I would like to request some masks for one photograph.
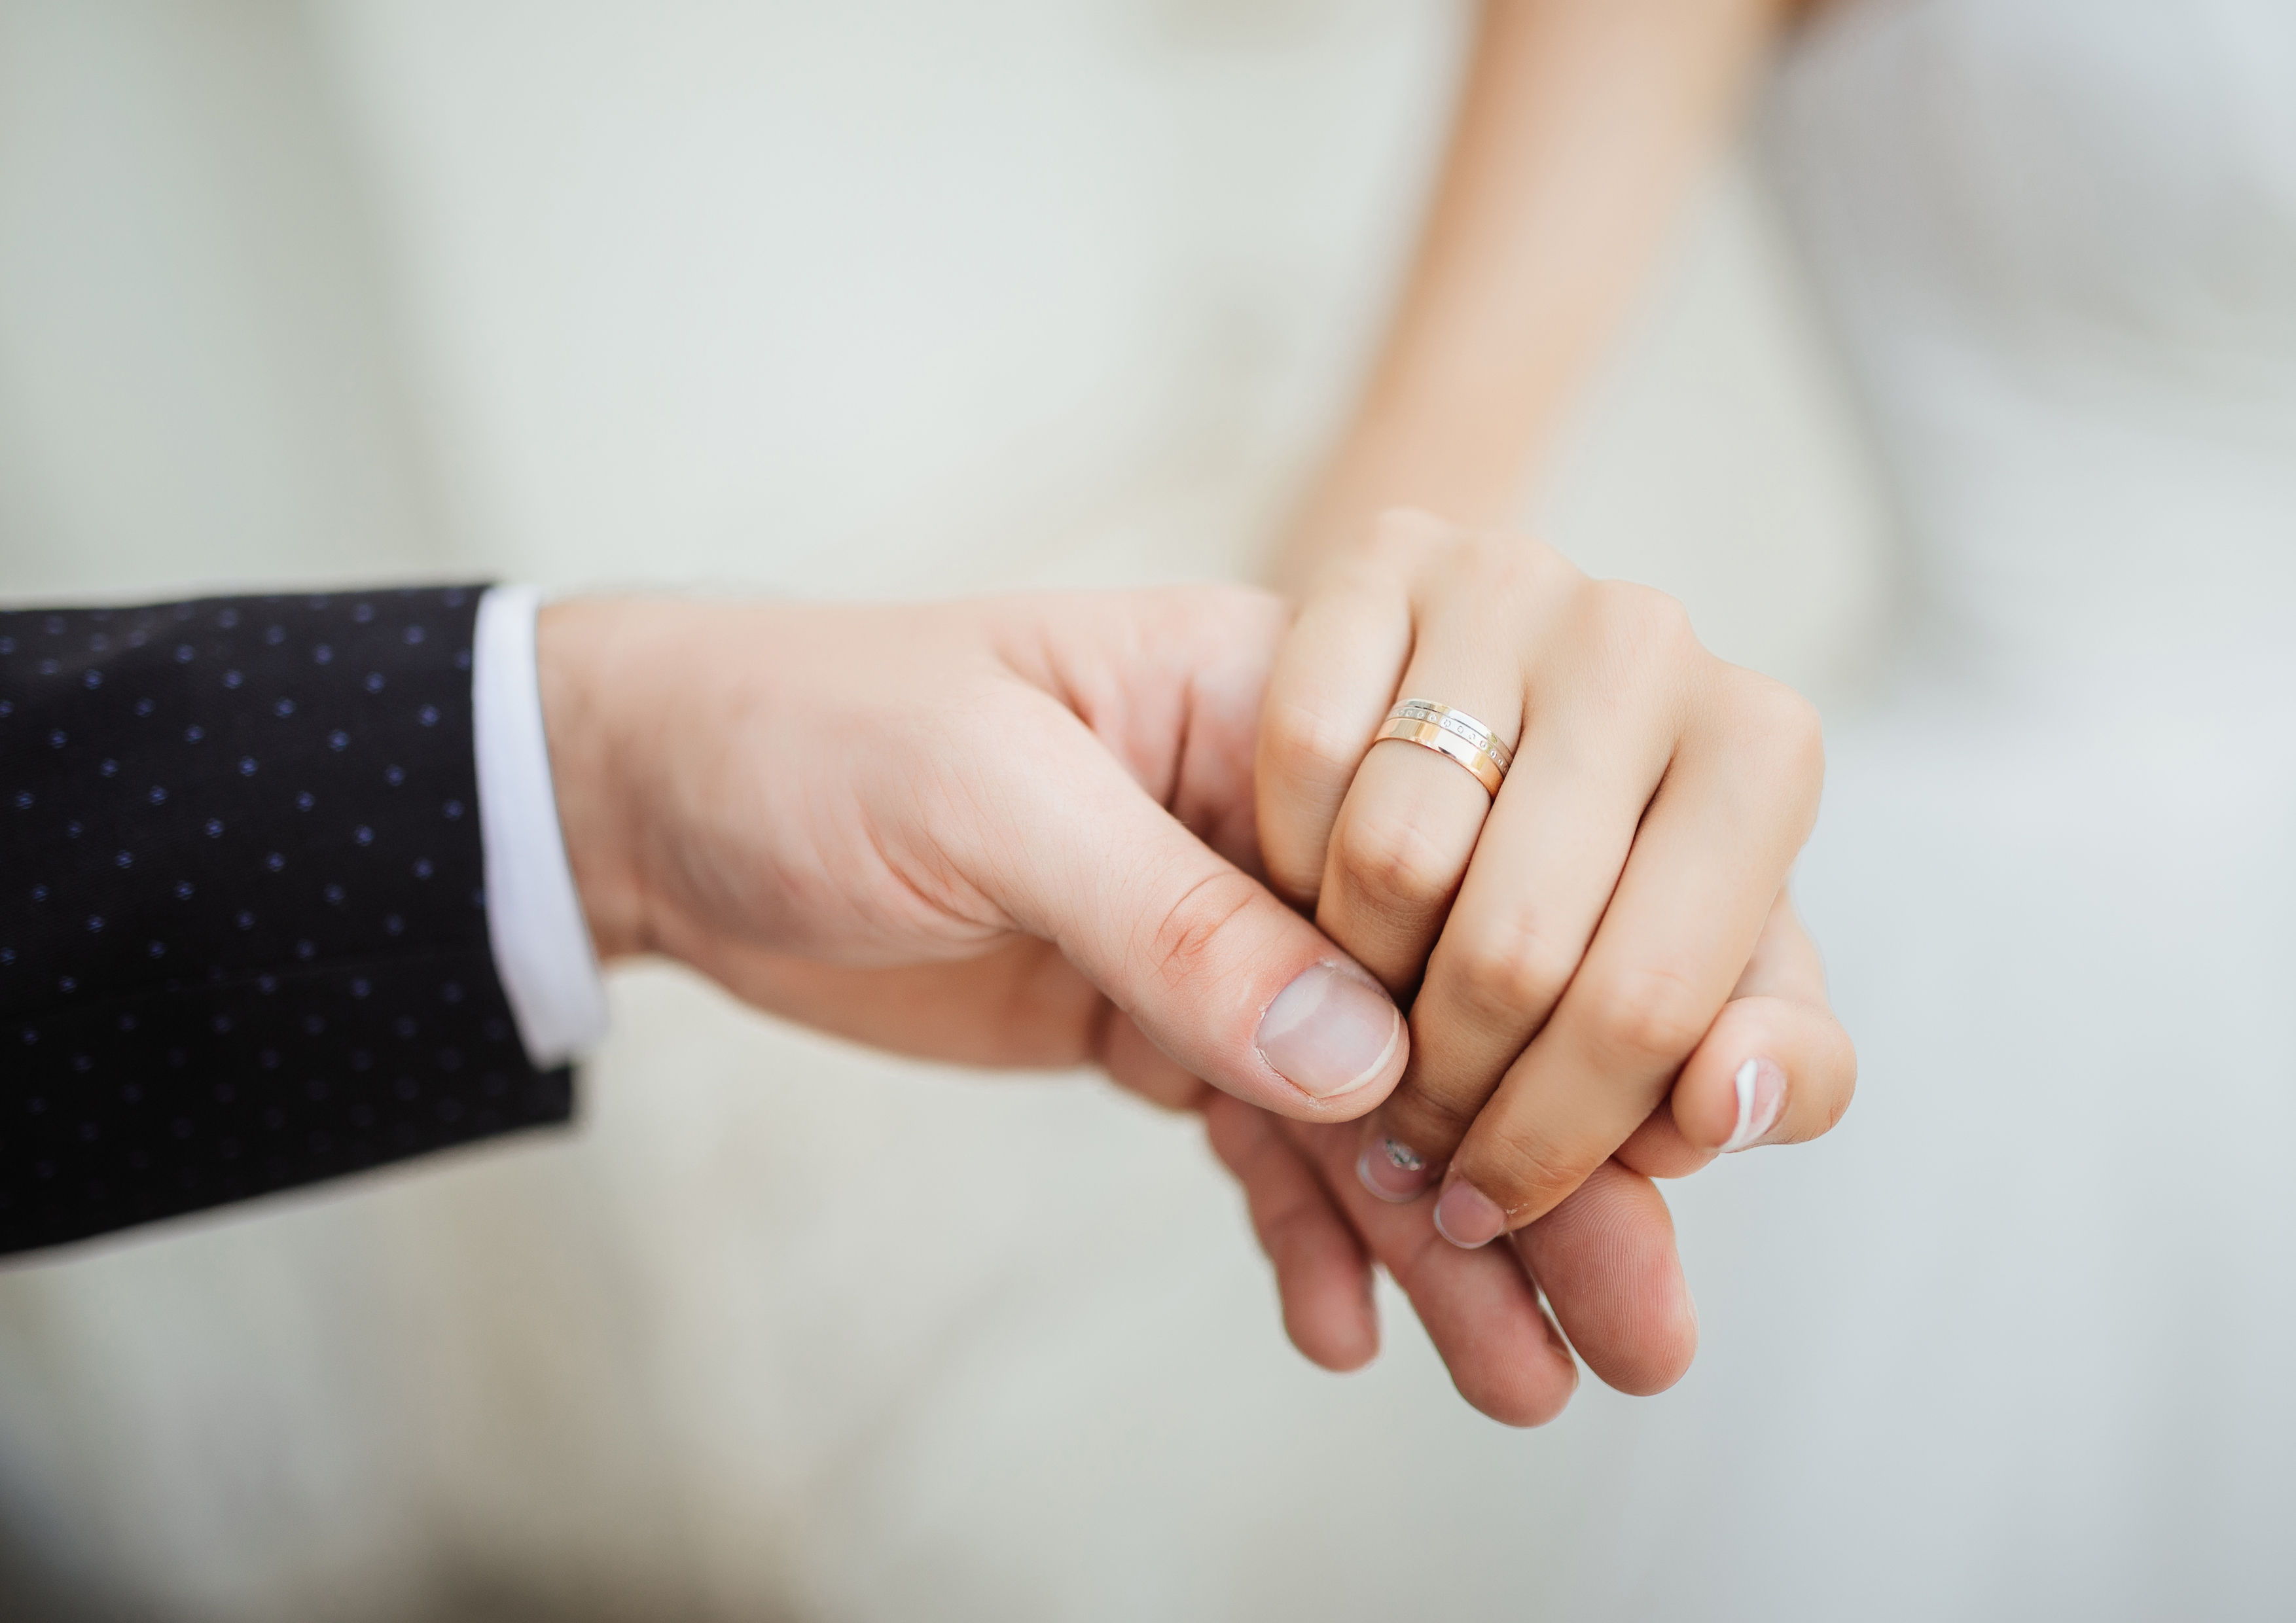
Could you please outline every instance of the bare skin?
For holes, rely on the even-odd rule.
[[[1648,1179],[1618,1167],[1599,1174],[1507,1248],[1466,1253],[1442,1244],[1408,1212],[1353,1191],[1349,1227],[1315,1221],[1335,1155],[1351,1122],[1388,1095],[1408,1058],[1399,1020],[1369,977],[1261,883],[1252,813],[1256,721],[1289,614],[1278,599],[1238,588],[1037,596],[922,608],[851,609],[595,598],[546,608],[537,627],[542,698],[561,820],[583,906],[602,959],[659,953],[685,961],[759,1008],[893,1051],[980,1065],[1064,1067],[1095,1062],[1147,1098],[1207,1112],[1218,1149],[1245,1179],[1259,1233],[1308,1309],[1293,1333],[1326,1364],[1368,1357],[1363,1320],[1324,1312],[1332,1288],[1357,1291],[1374,1259],[1405,1283],[1463,1390],[1488,1414],[1529,1425],[1558,1413],[1578,1379],[1563,1328],[1597,1373],[1628,1390],[1664,1385],[1687,1309],[1670,1227]],[[1398,1039],[1352,1086],[1308,1092],[1273,1065],[1266,1023],[1292,983],[1337,963],[1359,980]],[[1537,1268],[1555,1318],[1544,1315],[1524,1262]]]
[[[1656,593],[1588,581],[1535,541],[1496,534],[1778,30],[1804,7],[1767,0],[1486,0],[1446,162],[1407,281],[1363,396],[1274,561],[1274,578],[1303,602],[1279,663],[1262,732],[1260,824],[1273,883],[1412,1005],[1413,1057],[1404,1080],[1367,1129],[1242,1129],[1215,1119],[1213,1137],[1261,1210],[1282,1209],[1283,1245],[1269,1242],[1292,1339],[1316,1362],[1351,1368],[1376,1350],[1364,1238],[1376,1228],[1388,1243],[1511,1234],[1537,1285],[1554,1286],[1528,1241],[1574,1192],[1639,1177],[1638,1197],[1607,1209],[1624,1256],[1671,1254],[1671,1230],[1649,1176],[1683,1176],[1726,1148],[1802,1141],[1827,1131],[1848,1106],[1857,1066],[1784,886],[1814,814],[1823,755],[1806,705],[1698,649],[1677,607]],[[1696,1323],[1680,1273],[1643,1269],[1644,1308],[1617,1322],[1593,1368],[1631,1372],[1625,1389],[1654,1390],[1689,1366]],[[1519,757],[1496,803],[1456,765],[1406,743],[1368,744],[1389,704],[1407,696],[1452,702],[1493,727]],[[1491,1373],[1452,1365],[1463,1394],[1493,1414]],[[1460,527],[1380,514],[1398,504],[1439,513]],[[1405,1203],[1375,1219],[1364,1193]]]
[[[1421,508],[1475,530],[1505,526],[1538,451],[1631,299],[1684,197],[1737,110],[1751,77],[1792,5],[1761,0],[1485,0],[1446,157],[1410,271],[1369,379],[1324,470],[1273,561],[1272,583],[1296,594],[1359,542],[1371,518],[1392,505]]]
[[[1096,1059],[1128,1085],[1164,1095],[1199,1078],[1278,1112],[1323,1121],[1355,1119],[1390,1091],[1406,1055],[1382,1026],[1340,1088],[1279,1072],[1259,1023],[1291,982],[1345,955],[1236,864],[1257,861],[1250,820],[1250,737],[1283,606],[1256,592],[1210,590],[1015,598],[918,608],[733,605],[666,599],[580,599],[543,611],[537,648],[554,775],[573,873],[602,959],[658,952],[689,963],[753,1004],[888,1048],[987,1065],[1069,1065]]]

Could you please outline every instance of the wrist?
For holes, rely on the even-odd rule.
[[[546,605],[536,618],[536,659],[544,722],[561,828],[576,888],[597,955],[602,962],[656,949],[644,861],[642,785],[650,780],[644,761],[638,758],[646,731],[630,725],[632,716],[644,717],[645,684],[625,677],[646,664],[628,659],[644,605],[627,601],[591,598]]]

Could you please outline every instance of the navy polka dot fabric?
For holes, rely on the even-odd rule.
[[[518,1040],[488,949],[472,742],[471,647],[479,587],[211,600],[141,608],[0,612],[0,1251],[40,1247],[337,1175],[571,1114],[569,1072],[532,1069]]]

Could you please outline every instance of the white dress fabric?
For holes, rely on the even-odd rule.
[[[1834,1142],[1779,1157],[1698,1213],[1729,1257],[1701,1281],[1709,1350],[1664,1463],[1620,1507],[1671,1521],[1662,1569],[1589,1576],[1609,1615],[1775,1619],[2285,1617],[2296,1571],[2296,1172],[2287,1152],[2296,1119],[2296,8],[2276,0],[1876,0],[1824,21],[1787,63],[1769,111],[1769,152],[1866,404],[1910,553],[1903,650],[1874,710],[1835,727],[1826,804],[1799,885],[1864,1063],[1859,1100]]]

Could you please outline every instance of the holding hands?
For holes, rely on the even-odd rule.
[[[1401,1083],[1363,1128],[1319,1131],[1252,1121],[1238,1107],[1214,1104],[1213,1142],[1249,1188],[1296,1343],[1320,1364],[1353,1368],[1377,1348],[1366,1260],[1382,1260],[1407,1291],[1471,1403],[1518,1423],[1550,1418],[1570,1391],[1570,1357],[1550,1326],[1530,1358],[1536,1282],[1590,1368],[1621,1390],[1661,1390],[1688,1365],[1696,1324],[1652,1177],[1686,1175],[1722,1151],[1816,1137],[1848,1107],[1856,1064],[1784,885],[1816,813],[1823,759],[1815,714],[1786,688],[1718,660],[1698,644],[1678,604],[1648,589],[1589,580],[1549,548],[1397,512],[1311,589],[1274,669],[1259,746],[1259,828],[1270,881],[1410,1007],[1411,1053]],[[1466,712],[1473,722],[1425,750],[1387,740],[1390,708],[1414,699]],[[1484,729],[1512,758],[1496,794],[1458,762],[1452,741]],[[1436,1234],[1464,1249],[1512,1237],[1472,1275]]]
[[[545,609],[537,643],[553,774],[572,871],[601,956],[658,951],[685,960],[757,1005],[897,1052],[995,1066],[1096,1064],[1152,1101],[1205,1111],[1214,1147],[1242,1182],[1298,1346],[1327,1367],[1355,1367],[1377,1349],[1369,1266],[1381,1263],[1406,1290],[1471,1403],[1515,1424],[1550,1419],[1576,1385],[1572,1348],[1614,1387],[1656,1391],[1679,1376],[1694,1348],[1694,1318],[1654,1177],[1689,1172],[1722,1149],[1813,1137],[1847,1104],[1853,1062],[1782,887],[1815,811],[1821,762],[1815,724],[1800,700],[1704,653],[1676,606],[1642,590],[1589,581],[1546,548],[1394,515],[1292,616],[1276,598],[1234,587],[1012,599],[898,611],[598,599]],[[1393,704],[1429,698],[1479,718],[1513,758],[1497,793],[1435,750],[1371,741]]]
[[[1411,1062],[1362,1161],[1374,1193],[1407,1201],[1449,1161],[1435,1217],[1452,1242],[1472,1248],[1545,1214],[1617,1151],[1652,1171],[1682,1171],[1718,1150],[1821,1133],[1846,1104],[1845,1053],[1783,888],[1815,816],[1823,768],[1817,719],[1806,701],[1775,682],[1718,660],[1699,645],[1678,603],[1646,588],[1589,580],[1549,548],[1515,537],[1469,535],[1414,512],[1390,513],[1308,600],[1273,676],[1260,738],[1260,833],[1273,884],[1413,1006]],[[1487,722],[1513,758],[1497,794],[1431,750],[1364,746],[1397,700],[1437,699]],[[1759,943],[1767,948],[1762,996],[1739,991]]]

